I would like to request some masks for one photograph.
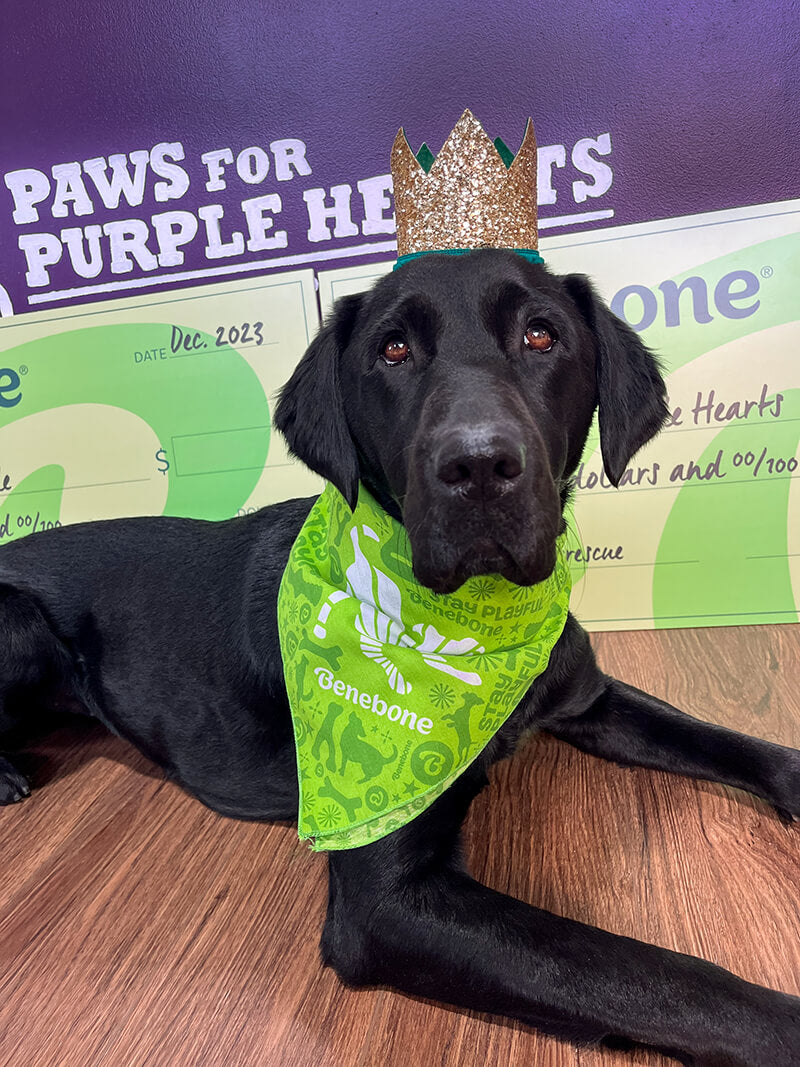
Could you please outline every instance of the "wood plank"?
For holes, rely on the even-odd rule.
[[[380,990],[349,991],[319,965],[317,944],[326,901],[325,860],[300,844],[291,826],[241,823],[219,817],[188,797],[123,742],[90,725],[75,724],[34,746],[31,759],[38,787],[25,803],[0,810],[0,1063],[27,1062],[39,1067],[189,1067],[350,1067],[534,1063],[539,1067],[660,1067],[668,1062],[659,1056],[574,1048],[515,1024]],[[473,804],[464,835],[473,873],[493,887],[564,915],[714,960],[748,978],[800,995],[800,827],[784,827],[765,804],[732,789],[596,761],[543,734],[492,773],[492,786]],[[595,646],[604,669],[703,718],[800,748],[800,626],[595,635]]]

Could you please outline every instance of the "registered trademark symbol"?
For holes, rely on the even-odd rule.
[[[774,269],[768,265],[761,268],[760,273],[763,278],[770,278],[774,273]]]
[[[23,376],[27,375],[28,371],[28,366],[23,364],[19,368],[19,373],[22,377]]]

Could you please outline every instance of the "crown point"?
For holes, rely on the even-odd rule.
[[[523,138],[517,156],[519,156],[525,151],[530,152],[532,148],[535,155],[536,149],[536,140],[534,127],[532,119],[529,117],[527,121]]]
[[[404,142],[406,147],[410,149],[405,132],[404,127],[400,127],[393,142],[392,153],[393,153],[401,149],[402,143]]]
[[[415,170],[424,173],[408,142],[404,129],[402,126],[396,135],[391,152],[391,169],[393,173],[409,174]]]

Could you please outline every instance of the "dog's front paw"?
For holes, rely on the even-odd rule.
[[[30,795],[30,787],[27,780],[14,766],[9,760],[0,755],[0,806],[18,802]]]

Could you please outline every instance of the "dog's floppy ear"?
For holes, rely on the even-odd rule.
[[[669,414],[666,399],[666,389],[657,360],[632,329],[611,312],[594,291],[588,279],[582,275],[567,275],[562,281],[581,312],[593,335],[596,349],[596,376],[601,450],[605,472],[612,484],[617,486],[632,456],[661,429]]]
[[[339,489],[351,508],[355,507],[358,495],[359,470],[357,453],[347,425],[340,382],[340,357],[348,341],[364,296],[359,294],[345,297],[337,301],[332,313],[300,361],[291,377],[281,391],[273,422],[287,440],[290,452]]]

